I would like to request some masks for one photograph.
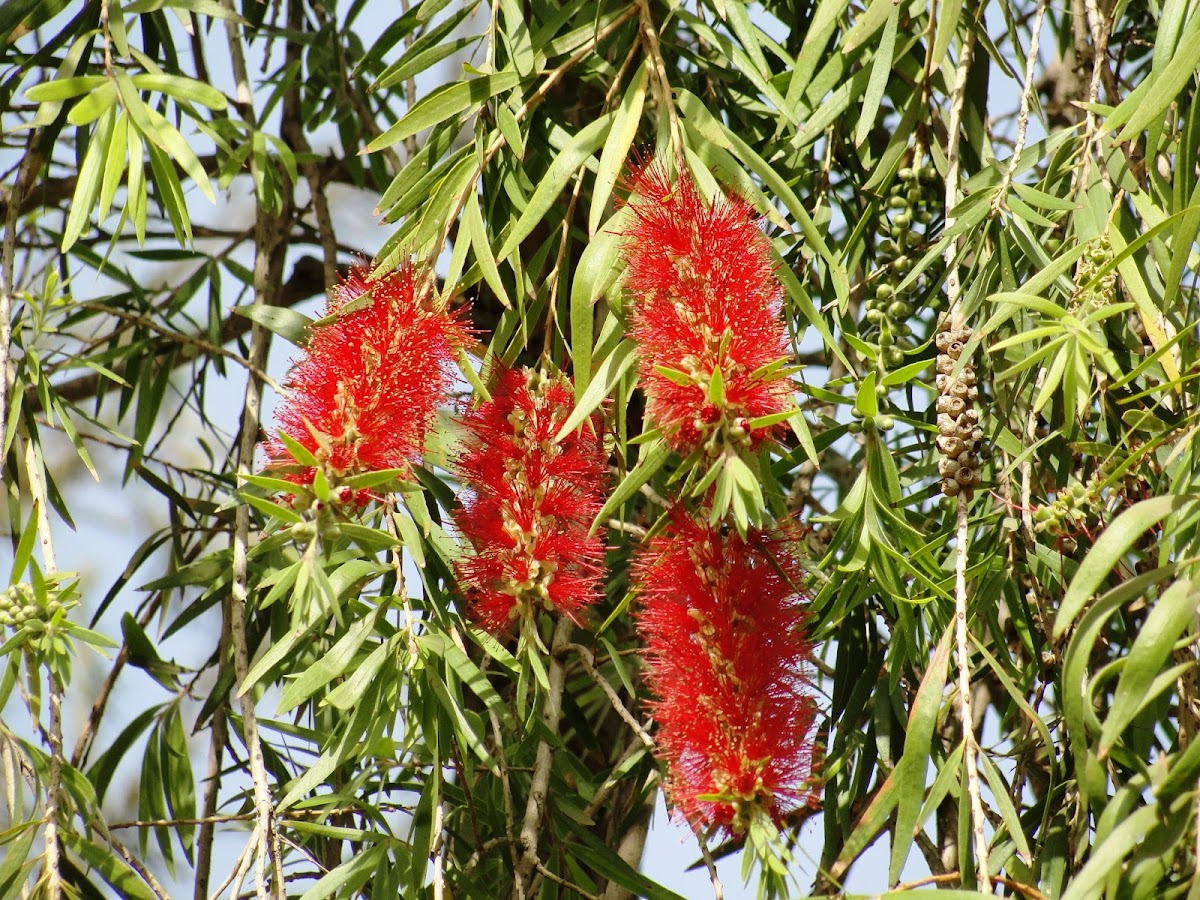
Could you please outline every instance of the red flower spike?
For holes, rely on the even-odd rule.
[[[781,288],[774,272],[768,241],[750,204],[738,197],[721,197],[708,204],[701,198],[689,174],[672,181],[661,162],[642,169],[632,178],[629,204],[636,221],[627,234],[625,287],[634,299],[630,331],[640,348],[640,383],[647,396],[647,416],[661,428],[673,448],[685,454],[705,445],[714,457],[725,447],[752,447],[782,432],[781,425],[750,429],[750,420],[788,410],[793,405],[791,383],[779,364],[791,354],[781,312]]]
[[[815,803],[811,733],[817,712],[804,671],[810,648],[804,633],[802,574],[792,528],[771,534],[751,528],[744,539],[676,508],[665,531],[642,549],[633,573],[642,600],[638,623],[646,647],[647,681],[657,699],[651,705],[657,724],[657,751],[668,770],[666,789],[672,805],[698,833],[716,827],[730,834],[742,834],[755,814],[766,813],[778,822]]]
[[[427,429],[438,405],[444,401],[456,378],[455,354],[470,340],[470,331],[455,314],[434,307],[428,293],[416,293],[420,274],[408,264],[375,278],[367,265],[353,267],[329,297],[326,314],[336,318],[312,329],[306,353],[293,367],[286,385],[291,395],[276,414],[279,430],[311,451],[333,482],[354,474],[406,467],[421,453]],[[294,460],[278,438],[265,442],[269,467],[291,464]],[[314,467],[283,476],[301,486],[313,483]],[[371,498],[370,492],[360,490],[352,499],[363,505]]]
[[[525,370],[503,370],[490,400],[463,418],[470,435],[456,466],[466,491],[454,519],[476,553],[459,562],[459,580],[473,616],[487,629],[496,633],[522,615],[531,615],[536,603],[560,611],[578,623],[578,610],[601,597],[605,546],[601,535],[587,536],[590,526],[601,508],[606,478],[606,458],[595,420],[556,442],[555,437],[574,407],[574,388],[566,376],[547,376]]]

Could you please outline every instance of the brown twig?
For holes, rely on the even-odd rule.
[[[950,884],[961,883],[962,879],[960,871],[953,871],[927,876],[911,881],[902,883],[893,888],[894,893],[912,890],[927,885]],[[1033,887],[1003,876],[995,876],[993,880],[1021,893],[1032,900],[1048,900],[1047,896]]]
[[[681,175],[686,169],[686,163],[680,125],[665,62],[661,54],[660,42],[650,13],[649,0],[636,0],[639,17],[639,38],[648,56],[654,77],[654,83],[659,103],[667,112],[671,144],[677,171]]]
[[[576,655],[585,671],[591,679],[603,692],[613,708],[621,718],[634,732],[646,747],[653,748],[655,742],[642,725],[629,711],[606,679],[596,669],[594,655],[590,649],[579,644],[569,643],[563,647],[563,651],[571,651]]]
[[[533,871],[539,867],[538,848],[539,837],[546,812],[546,803],[552,771],[553,750],[548,740],[542,739],[539,743],[524,816],[520,833],[521,857],[517,873],[524,884],[531,888]],[[557,623],[551,643],[548,678],[549,683],[542,714],[542,724],[550,735],[558,734],[562,710],[562,697],[565,684],[565,669],[559,657],[569,640],[574,626],[564,615]],[[538,652],[531,645],[527,652]]]
[[[1040,41],[1043,22],[1049,0],[1039,0],[1031,29],[1030,47],[1026,62],[1024,87],[1021,94],[1017,122],[1017,132],[1012,154],[990,208],[990,215],[995,216],[1004,205],[1006,196],[1015,176],[1025,144],[1032,96],[1036,87],[1033,77],[1040,50]]]
[[[254,693],[243,689],[238,696],[242,717],[242,726],[254,790],[256,847],[254,851],[256,892],[261,900],[283,900],[286,891],[282,870],[281,848],[275,826],[273,800],[257,724]],[[236,684],[245,685],[250,664],[246,633],[250,512],[247,505],[241,504],[236,508],[234,533],[232,537],[232,580],[230,594],[229,620]],[[253,274],[254,307],[270,307],[284,257],[286,231],[281,218],[263,207],[260,200],[256,205],[255,234],[255,258]],[[249,474],[258,437],[263,383],[253,372],[264,368],[271,334],[255,323],[251,330],[250,371],[245,391],[237,456],[237,474]],[[231,18],[225,21],[240,111],[249,123],[254,124],[253,99],[245,63],[239,22]],[[256,182],[266,174],[258,171],[255,156],[251,156],[251,173]],[[271,891],[266,885],[266,865],[271,865]],[[284,208],[292,206],[290,195],[285,187]]]

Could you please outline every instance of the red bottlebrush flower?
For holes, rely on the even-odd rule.
[[[642,599],[638,623],[646,647],[647,681],[656,698],[651,705],[658,725],[656,744],[667,769],[666,791],[672,804],[698,833],[716,826],[732,834],[742,833],[759,810],[778,821],[815,803],[811,733],[817,712],[804,670],[810,649],[804,630],[802,575],[793,535],[750,529],[745,538],[676,509],[666,530],[642,549],[633,572]]]
[[[781,316],[781,290],[756,213],[744,199],[726,196],[707,203],[701,198],[688,172],[672,181],[662,164],[654,163],[634,176],[629,204],[636,221],[627,234],[625,287],[634,299],[630,330],[640,349],[640,383],[647,396],[647,416],[661,428],[673,448],[686,454],[709,442],[709,447],[750,447],[777,433],[780,426],[749,429],[750,420],[788,410],[793,405],[791,383],[781,368],[791,351]],[[720,369],[719,386],[713,390],[714,373]]]
[[[312,328],[305,356],[295,363],[286,383],[291,395],[276,414],[279,430],[313,453],[331,478],[408,466],[421,453],[429,421],[455,381],[455,353],[469,341],[470,331],[452,312],[434,307],[429,292],[418,293],[419,273],[408,264],[375,278],[367,265],[353,267],[329,298],[326,313],[333,321]],[[265,443],[269,467],[293,463],[289,450],[276,438]],[[311,468],[285,476],[300,485],[311,484],[316,470]]]
[[[456,466],[466,491],[455,517],[459,528],[476,552],[459,563],[459,579],[473,615],[487,630],[498,631],[539,604],[557,609],[578,623],[578,610],[600,597],[605,547],[602,536],[587,534],[601,508],[606,475],[606,456],[594,420],[556,442],[555,437],[574,407],[573,384],[564,376],[548,376],[523,370],[503,370],[490,400],[464,417],[470,435]]]

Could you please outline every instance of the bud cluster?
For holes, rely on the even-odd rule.
[[[903,361],[903,352],[910,344],[912,329],[909,322],[915,311],[914,296],[916,283],[902,284],[915,263],[910,253],[927,239],[923,228],[934,220],[934,207],[941,197],[935,189],[938,172],[931,166],[914,166],[899,170],[897,182],[891,187],[887,202],[888,212],[888,237],[881,241],[878,248],[881,265],[872,277],[873,294],[866,302],[866,321],[879,329],[878,340],[882,368],[899,366]]]
[[[33,586],[27,583],[17,583],[0,593],[0,627],[8,627],[17,632],[23,628],[33,631],[44,631],[58,613],[75,604],[74,602],[63,603],[56,592],[51,592],[44,602],[40,602],[35,593]]]
[[[642,548],[634,567],[634,581],[642,602],[637,624],[646,646],[647,682],[658,699],[651,704],[658,727],[657,750],[667,767],[666,789],[671,803],[698,833],[715,827],[740,836],[758,813],[780,820],[814,802],[811,732],[816,710],[804,669],[810,649],[805,635],[802,580],[795,529],[783,528],[774,533],[752,528],[744,536],[676,507],[665,530]]]
[[[455,514],[457,525],[475,552],[459,561],[459,581],[474,617],[489,630],[498,631],[540,607],[558,610],[576,621],[578,610],[601,596],[605,547],[602,537],[588,533],[600,509],[606,478],[606,456],[596,419],[558,440],[556,436],[574,408],[574,386],[565,376],[525,370],[504,370],[499,375],[491,398],[463,418],[469,433],[455,468],[466,490]]]
[[[1068,306],[1068,312],[1077,313],[1082,308],[1089,305],[1096,307],[1104,306],[1112,302],[1116,290],[1117,274],[1115,268],[1111,268],[1101,276],[1094,286],[1087,287],[1113,259],[1111,244],[1107,235],[1102,235],[1089,241],[1087,250],[1079,261],[1076,272],[1076,288]]]
[[[974,404],[978,396],[975,371],[970,362],[959,362],[971,334],[968,328],[953,326],[937,334],[936,384],[939,392],[936,402],[937,432],[936,444],[941,455],[937,469],[943,480],[940,488],[946,496],[955,497],[963,494],[969,498],[979,479],[979,451],[984,432],[979,426],[979,414]]]
[[[1097,519],[1104,503],[1102,494],[1106,483],[1118,465],[1118,460],[1111,458],[1103,461],[1085,483],[1072,479],[1065,487],[1058,491],[1054,501],[1037,507],[1033,514],[1035,532],[1044,532],[1057,537],[1069,536],[1071,531],[1086,530],[1089,523]]]

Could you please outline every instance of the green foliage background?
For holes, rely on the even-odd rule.
[[[879,886],[900,896],[1122,898],[1199,897],[1198,848],[1197,396],[1200,306],[1200,4],[1186,0],[763,2],[428,0],[384,12],[363,1],[11,0],[0,7],[2,415],[12,586],[0,611],[0,705],[10,719],[0,725],[0,896],[163,896],[153,872],[171,869],[201,897],[233,889],[211,860],[215,832],[239,836],[244,887],[262,896],[675,896],[637,872],[658,771],[634,724],[646,724],[625,572],[630,551],[689,473],[642,431],[620,276],[620,176],[640,153],[684,161],[706,191],[738,190],[765,216],[801,361],[793,442],[760,456],[755,479],[721,475],[732,508],[746,518],[797,514],[807,525],[822,704],[823,807],[814,818],[817,866],[795,847],[801,823],[752,830],[744,860],[764,896],[833,895],[872,841],[884,834],[891,863]],[[334,212],[350,196],[368,197],[389,229],[380,259],[439,259],[439,291],[470,306],[488,358],[569,366],[578,381],[581,417],[609,397],[617,485],[602,518],[614,547],[608,596],[586,631],[543,625],[542,646],[490,640],[461,619],[450,571],[459,546],[445,523],[457,488],[441,468],[454,426],[439,430],[417,491],[356,521],[314,529],[271,502],[271,484],[253,481],[268,349],[291,354],[308,321],[295,307],[330,288],[357,248],[334,232]],[[140,545],[115,585],[57,570],[55,547],[70,541],[80,471],[112,471],[157,493],[165,527],[130,524]],[[953,314],[968,326],[983,434],[980,484],[968,501],[938,495],[933,338]],[[113,710],[111,688],[130,666],[154,679],[137,710]],[[208,641],[191,667],[161,657],[157,643],[173,634]],[[218,194],[254,202],[248,222],[203,224]],[[73,662],[106,651],[106,680],[71,679]],[[237,431],[213,415],[211,396],[239,396]],[[123,765],[141,772],[134,801],[109,791]],[[131,597],[119,634],[96,625],[118,597]],[[64,736],[63,699],[90,711]],[[179,456],[177,437],[193,428],[199,452]],[[77,464],[47,450],[67,440]]]

